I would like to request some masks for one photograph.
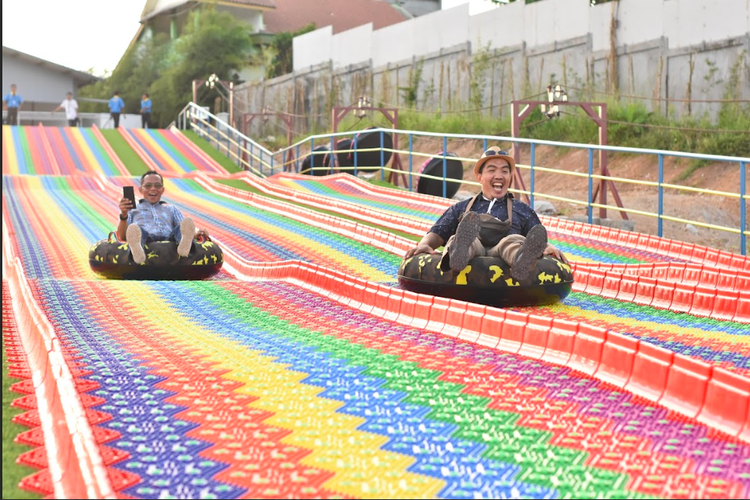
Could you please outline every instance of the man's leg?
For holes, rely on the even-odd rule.
[[[144,264],[146,259],[145,251],[143,246],[148,233],[143,232],[139,226],[135,224],[128,225],[126,232],[126,240],[130,248],[133,259],[136,264]]]
[[[537,225],[532,228],[526,237],[516,234],[510,235],[502,239],[498,244],[487,251],[488,255],[502,258],[511,268],[511,276],[518,281],[525,280],[534,269],[538,260],[543,257],[543,252],[547,245],[547,232],[543,225]]]
[[[451,255],[453,245],[456,245],[455,241],[456,235],[452,235],[449,239],[445,246],[441,260],[438,266],[443,271],[447,271],[451,269],[455,271],[460,271],[466,267],[466,265],[457,269],[453,269],[452,265],[453,261]],[[467,255],[467,263],[476,256],[482,256],[486,254],[486,250],[479,239],[480,238],[475,238],[475,239],[468,248]]]
[[[120,113],[112,113],[112,117],[114,122],[114,127],[115,129],[119,127],[119,123]]]
[[[178,243],[177,252],[181,257],[187,257],[191,249],[193,240],[195,235],[195,223],[191,217],[185,217],[179,226],[174,229],[173,234],[175,239]]]
[[[11,108],[10,107],[7,109],[8,123],[11,125],[17,125],[17,118],[18,108],[15,107]]]
[[[449,263],[451,270],[458,272],[465,268],[470,260],[477,254],[478,247],[475,247],[480,232],[481,224],[479,215],[475,212],[467,212],[462,218],[458,226],[451,245],[446,247],[445,251],[449,256]],[[483,248],[480,242],[478,246]]]

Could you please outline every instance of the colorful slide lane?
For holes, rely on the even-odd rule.
[[[16,127],[3,126],[3,174],[67,175],[72,174],[94,174],[101,171],[104,175],[124,175],[126,171],[99,133],[95,129],[62,127],[46,127],[40,125]]]
[[[209,173],[222,174],[227,174],[226,170],[188,139],[178,130],[178,129],[174,128],[169,130],[159,129],[120,129],[121,133],[133,148],[152,169],[167,173],[184,173],[199,170]]]
[[[19,258],[35,301],[42,308],[70,362],[112,489],[133,498],[186,497],[439,497],[624,498],[659,497],[744,498],[750,494],[750,445],[573,369],[506,350],[508,345],[495,349],[412,326],[327,299],[305,283],[276,281],[243,282],[226,273],[206,282],[115,282],[93,278],[86,262],[88,246],[112,228],[119,185],[133,179],[5,175],[3,186],[3,217],[9,236],[4,246]],[[377,283],[391,284],[400,257],[300,222],[298,208],[269,201],[240,200],[197,178],[168,178],[166,198],[197,218],[227,248],[248,260],[264,251],[267,262],[293,258],[318,264],[318,256],[330,255],[324,266]],[[698,348],[694,357],[745,374],[749,366],[745,326],[727,321],[706,321],[690,314],[668,315],[651,307],[632,308],[625,302],[576,291],[558,309],[533,310],[534,316],[576,324],[578,320],[645,339],[651,334],[679,348],[689,337],[696,349],[714,338],[716,353],[731,340],[735,352],[721,359]],[[41,469],[24,486],[49,494],[49,473]],[[34,397],[16,403],[30,411],[16,420],[36,428]],[[24,455],[21,461],[41,468],[49,464],[42,449]],[[22,358],[14,358],[13,373],[30,380],[21,368]],[[40,446],[34,429],[18,438]],[[521,318],[523,311],[507,311],[505,320]],[[15,388],[28,391],[28,381]]]
[[[314,206],[329,200],[330,209],[346,215],[368,221],[381,220],[379,225],[422,236],[453,201],[450,200],[371,185],[348,174],[340,174],[313,178],[301,174],[281,173],[264,180],[251,178],[249,174],[242,173],[231,176],[243,180],[254,187],[277,196]],[[726,269],[742,270],[750,273],[750,258],[745,256],[643,234],[549,217],[540,217],[549,230],[551,241],[578,262],[597,262],[631,264],[673,262],[691,262]]]

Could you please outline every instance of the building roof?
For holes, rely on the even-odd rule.
[[[88,73],[72,69],[32,55],[4,46],[2,48],[3,58],[10,57],[26,61],[40,67],[46,68],[59,73],[71,75],[76,82],[80,84],[88,84],[103,80],[101,78]]]
[[[219,0],[217,3],[216,0],[147,0],[141,15],[140,23],[164,13],[168,13],[174,9],[178,9],[182,10],[186,5],[193,6],[198,3],[214,3],[219,5],[223,5],[236,7],[265,10],[274,9],[277,0]]]
[[[345,31],[372,22],[374,29],[378,29],[401,22],[407,19],[403,12],[397,9],[385,0],[275,0],[276,9],[263,12],[265,31],[272,33],[287,32],[293,32],[312,22],[319,28],[331,25],[334,33]]]

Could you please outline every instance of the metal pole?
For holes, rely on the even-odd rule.
[[[447,138],[445,135],[443,138],[443,175],[442,196],[447,199],[447,159],[446,155],[447,149]]]
[[[662,186],[664,179],[663,156],[664,155],[660,154],[658,156],[658,216],[657,227],[658,225],[657,233],[659,237],[663,237],[663,221],[662,217],[663,213],[663,186]]]
[[[333,174],[334,172],[334,153],[335,149],[334,144],[334,138],[335,137],[331,136],[330,140],[330,144],[329,165],[329,174]]]
[[[746,187],[746,163],[743,161],[740,162],[740,235],[740,253],[745,256],[747,251],[746,244],[747,237],[745,233],[747,229]]]
[[[534,206],[534,197],[535,175],[535,171],[534,167],[535,161],[535,143],[532,142],[530,152],[530,203],[533,210]]]
[[[587,207],[588,217],[588,223],[591,224],[593,223],[593,210],[591,205],[593,201],[592,197],[593,195],[593,149],[589,147],[588,152],[588,203]]]
[[[380,154],[381,176],[381,181],[385,181],[384,168],[384,149],[383,151],[384,143],[384,139],[383,132],[381,129],[380,134]]]
[[[230,126],[234,127],[235,126],[234,119],[234,115],[233,111],[234,109],[233,100],[234,102],[233,95],[234,91],[233,86],[233,82],[229,82],[229,120]]]
[[[409,191],[412,191],[412,178],[413,158],[412,154],[413,150],[413,136],[410,132],[409,137],[409,174],[408,183]]]
[[[351,149],[353,149],[353,165],[354,169],[353,171],[355,176],[357,176],[358,161],[357,144],[356,145],[357,136],[355,136],[351,143],[350,148]]]
[[[314,175],[315,155],[313,154],[314,146],[314,139],[310,139],[310,171],[307,175]]]

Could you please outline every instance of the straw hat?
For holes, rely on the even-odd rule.
[[[494,158],[499,158],[507,161],[510,167],[511,173],[511,179],[513,178],[515,167],[515,159],[505,151],[496,146],[493,146],[486,150],[474,165],[474,174],[478,175],[482,166],[488,161]]]

